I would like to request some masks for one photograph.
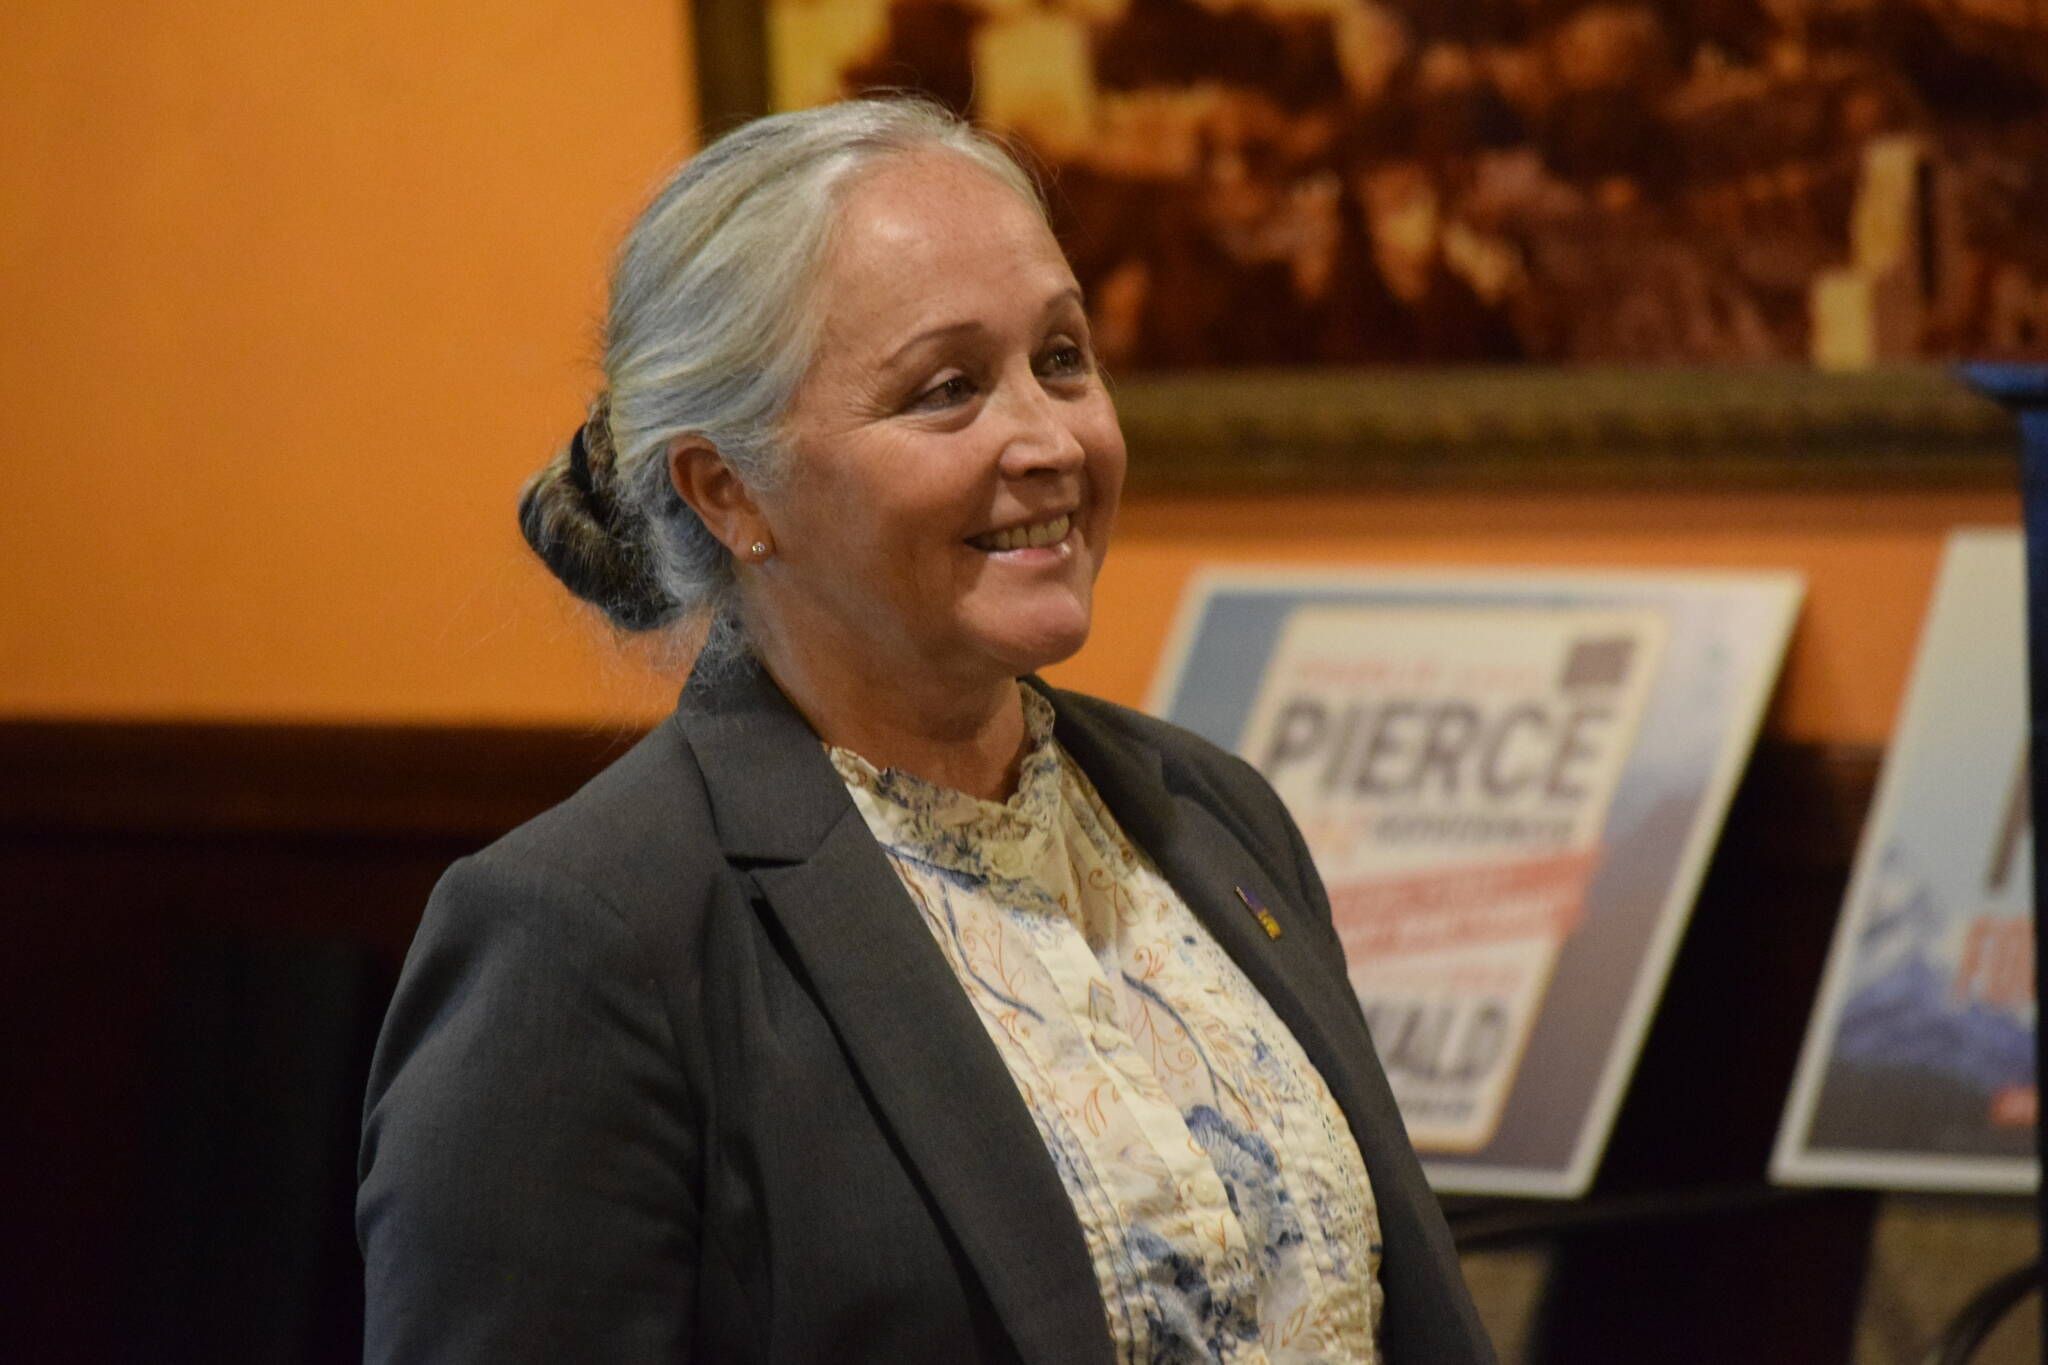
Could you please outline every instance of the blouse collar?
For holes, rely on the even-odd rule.
[[[1057,820],[1061,801],[1061,754],[1053,736],[1053,707],[1036,689],[1019,685],[1028,742],[1015,792],[1004,802],[994,802],[935,784],[897,768],[879,768],[851,750],[828,745],[828,756],[879,837],[897,852],[959,872],[981,874],[990,848],[1028,841],[1049,834]]]

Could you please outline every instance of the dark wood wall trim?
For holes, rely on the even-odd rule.
[[[566,797],[639,737],[622,730],[417,726],[0,721],[0,826],[21,830],[165,834],[267,834],[384,835],[487,840]]]
[[[374,835],[487,840],[569,795],[640,736],[627,730],[504,727],[0,721],[0,828],[73,833]],[[1871,798],[1881,751],[1871,746],[1788,743],[1766,739],[1753,757],[1744,788],[1744,804],[1769,814],[1755,829],[1769,844],[1752,852],[1775,862],[1846,866]]]

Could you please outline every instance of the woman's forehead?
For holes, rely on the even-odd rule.
[[[1035,204],[961,154],[942,149],[930,149],[895,157],[865,172],[849,187],[841,203],[834,231],[835,245],[855,253],[865,250],[897,251],[941,248],[964,237],[987,245],[1006,238],[1018,246],[1057,250]]]
[[[821,281],[827,315],[884,313],[905,316],[987,304],[1015,291],[1029,307],[1073,287],[1072,271],[1035,207],[996,178],[956,153],[943,152],[898,158],[862,177],[843,199]]]

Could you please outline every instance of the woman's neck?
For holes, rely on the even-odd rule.
[[[930,783],[988,800],[1005,801],[1015,789],[1027,740],[1022,703],[1014,678],[996,678],[967,689],[934,680],[866,675],[827,667],[797,651],[757,639],[756,652],[764,668],[824,742],[850,750],[878,767],[899,769]]]

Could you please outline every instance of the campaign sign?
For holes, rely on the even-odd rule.
[[[2028,795],[2024,548],[2018,531],[1962,531],[1948,542],[1906,698],[1862,840],[1773,1159],[1772,1174],[1780,1181],[1927,1189],[2025,1191],[2037,1183],[2031,832]]]
[[[1440,1190],[1573,1196],[1588,1185],[1780,659],[1800,587],[1785,575],[1603,575],[1354,572],[1313,575],[1217,570],[1192,586],[1153,698],[1153,709],[1241,753],[1271,781],[1299,822],[1327,889],[1351,976],[1412,1139]]]

